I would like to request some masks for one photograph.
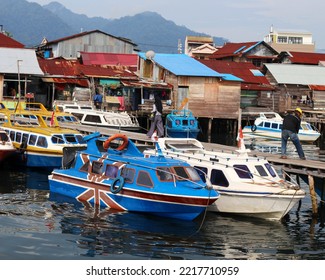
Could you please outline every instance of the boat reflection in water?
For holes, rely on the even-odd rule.
[[[75,241],[79,249],[84,249],[84,256],[99,258],[103,257],[118,259],[136,259],[140,258],[149,259],[260,259],[295,258],[294,243],[285,225],[279,222],[264,221],[259,219],[235,217],[223,215],[215,215],[215,213],[207,213],[192,221],[184,221],[180,222],[172,219],[161,218],[129,212],[119,212],[115,210],[100,209],[71,199],[67,204],[66,197],[51,193],[50,198],[56,205],[54,212],[62,217],[60,224],[63,233],[76,235]],[[201,226],[204,220],[204,227]]]

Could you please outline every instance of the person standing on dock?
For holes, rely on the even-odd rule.
[[[306,158],[299,139],[298,134],[300,127],[302,114],[302,110],[300,108],[296,108],[294,114],[289,114],[284,117],[283,122],[282,128],[281,143],[281,159],[287,159],[286,153],[287,147],[287,143],[289,137],[296,148],[300,159],[305,160]]]
[[[156,130],[157,136],[159,137],[163,137],[164,135],[164,127],[162,119],[162,115],[163,107],[162,102],[160,98],[158,93],[154,93],[154,97],[155,101],[154,101],[152,113],[154,114],[153,122],[152,120],[151,126],[147,134],[148,137],[151,138],[155,130]]]

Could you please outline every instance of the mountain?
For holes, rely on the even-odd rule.
[[[146,12],[131,16],[123,17],[119,19],[107,19],[100,17],[88,17],[85,15],[73,13],[58,2],[52,2],[43,6],[23,0],[0,0],[0,27],[7,32],[16,40],[29,47],[39,45],[45,36],[49,41],[72,35],[84,31],[99,30],[114,36],[130,39],[138,45],[138,49],[142,51],[152,50],[162,53],[176,53],[179,39],[183,45],[187,36],[210,36],[210,35],[193,31],[183,26],[178,26],[173,22],[165,19],[157,13],[151,12]],[[214,41],[218,46],[229,40],[219,37],[214,37]]]
[[[77,32],[98,29],[106,33],[116,36],[130,39],[138,45],[139,49],[143,51],[152,50],[162,53],[177,53],[178,41],[179,39],[184,44],[186,36],[210,36],[210,35],[193,31],[183,26],[178,26],[173,22],[165,19],[157,13],[151,12],[146,12],[138,14],[134,16],[128,16],[113,20],[100,17],[96,17],[90,18],[84,15],[76,14],[69,10],[59,3],[55,2],[51,2],[43,7],[59,16],[63,22],[67,24]],[[227,39],[216,37],[214,39],[216,45],[222,45]]]
[[[50,11],[35,3],[31,3],[24,0],[0,0],[0,24],[5,31],[7,32],[16,40],[27,46],[34,46],[40,44],[44,36],[53,39],[60,38],[67,35],[71,35],[76,31]]]

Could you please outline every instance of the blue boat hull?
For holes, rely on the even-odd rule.
[[[202,197],[196,196],[174,195],[144,191],[135,190],[130,188],[124,187],[119,193],[115,194],[110,191],[110,186],[106,184],[98,184],[81,179],[57,175],[52,173],[53,177],[49,176],[50,191],[61,195],[76,199],[81,202],[87,202],[93,205],[98,205],[102,207],[107,207],[119,210],[144,213],[159,216],[184,220],[193,220],[206,210],[206,206],[210,198],[208,196]],[[214,190],[212,193],[211,199],[215,200],[216,199]]]
[[[167,128],[167,135],[168,137],[179,138],[194,138],[196,139],[200,130],[198,129],[187,130],[185,129],[179,129]]]
[[[49,170],[53,170],[55,168],[60,168],[62,165],[62,155],[51,155],[37,154],[27,153],[29,152],[22,153],[18,151],[16,153],[11,160],[12,160],[18,165],[26,167],[34,167],[45,168]]]

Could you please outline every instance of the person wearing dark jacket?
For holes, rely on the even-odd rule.
[[[302,114],[302,110],[300,108],[296,108],[294,114],[289,114],[284,117],[283,122],[282,128],[281,143],[281,159],[287,159],[286,153],[287,147],[287,142],[289,138],[290,138],[295,147],[296,147],[299,158],[304,160],[306,159],[299,139],[298,134],[300,127]]]
[[[156,132],[158,137],[163,137],[164,135],[164,128],[162,118],[163,105],[158,93],[154,93],[154,97],[155,101],[154,101],[152,113],[154,114],[154,118],[151,124],[151,126],[147,134],[148,137],[151,138],[155,130],[156,130]]]

